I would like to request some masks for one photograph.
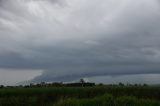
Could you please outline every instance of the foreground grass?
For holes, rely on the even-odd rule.
[[[149,87],[151,86],[145,87],[128,87],[122,86],[124,87],[118,86],[102,86],[100,87],[96,86],[94,87],[44,87],[24,88],[4,88],[0,89],[0,106],[160,106],[160,87]]]
[[[91,99],[80,99],[72,98],[59,101],[56,105],[52,105],[55,106],[160,106],[160,101],[156,100],[146,99],[139,99],[135,97],[131,96],[123,96],[115,98],[112,95],[106,94],[105,95],[96,97]]]

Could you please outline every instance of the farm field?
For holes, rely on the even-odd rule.
[[[83,87],[36,87],[32,87],[24,88],[26,87],[5,88],[1,88],[0,91],[0,106],[160,106],[160,87],[156,86],[118,86],[120,85],[112,86],[107,86],[103,85],[103,86]]]

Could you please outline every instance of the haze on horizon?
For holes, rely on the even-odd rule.
[[[98,76],[115,76],[153,74],[158,76],[160,73],[160,9],[160,0],[84,0],[0,0],[0,70],[7,70],[7,74],[0,72],[1,76],[6,75],[11,77],[4,83],[9,83],[12,78],[12,74],[17,70],[16,77],[24,76],[23,71],[30,73],[26,79],[26,80],[30,79],[34,82],[45,81],[71,81],[83,78],[95,78]],[[7,78],[0,78],[0,84]],[[147,78],[153,78],[153,76],[147,76]],[[136,77],[132,78],[137,82]],[[32,77],[29,75],[34,74]],[[159,81],[160,79],[155,79]]]

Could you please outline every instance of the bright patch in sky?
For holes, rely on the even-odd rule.
[[[22,70],[18,69],[20,70],[5,69],[0,69],[0,85],[15,85],[19,83],[20,82],[31,80],[35,77],[41,75],[42,73],[42,71],[40,70]]]

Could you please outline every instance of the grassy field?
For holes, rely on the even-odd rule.
[[[0,106],[160,106],[160,87],[146,86],[120,86],[116,85],[118,86],[104,86],[84,87],[33,87],[25,88],[21,87],[13,88],[1,88],[0,91]]]

